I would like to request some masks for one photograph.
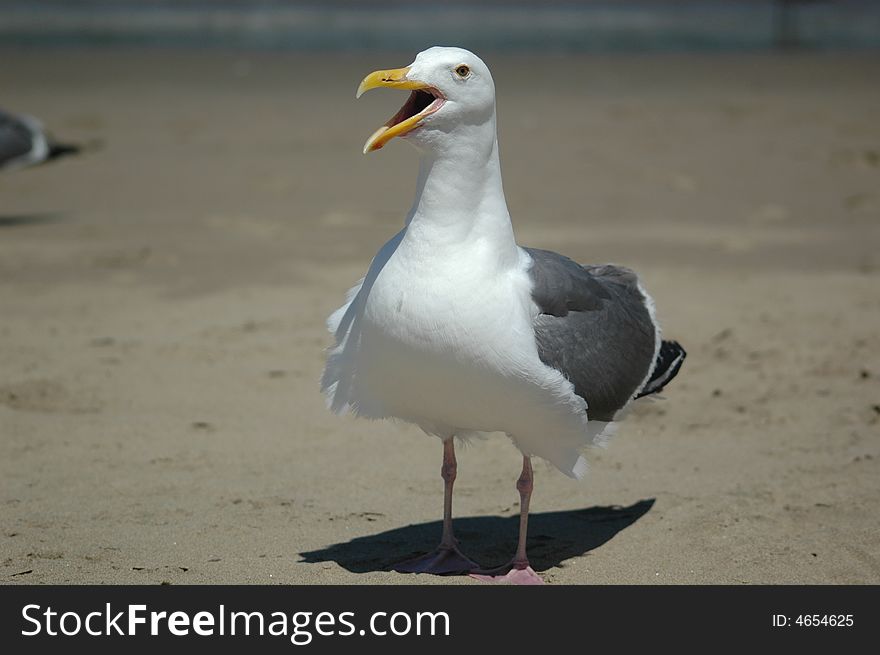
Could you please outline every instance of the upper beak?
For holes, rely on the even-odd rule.
[[[420,82],[410,80],[405,77],[411,68],[405,67],[397,69],[375,71],[367,76],[361,81],[356,94],[356,98],[360,98],[364,93],[375,88],[383,87],[410,89],[418,89],[426,87]]]
[[[406,89],[412,90],[413,93],[403,107],[393,117],[370,136],[364,146],[363,154],[382,148],[392,137],[404,135],[419,125],[422,119],[438,110],[444,101],[439,92],[424,83],[417,80],[408,79],[409,67],[396,69],[375,71],[364,78],[358,88],[356,96],[358,98],[369,90],[380,87]],[[420,94],[427,97],[421,99]]]

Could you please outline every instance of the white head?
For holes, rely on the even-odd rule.
[[[482,60],[471,52],[460,48],[435,46],[418,54],[413,63],[404,68],[377,71],[367,76],[360,84],[357,96],[373,88],[384,87],[408,89],[412,91],[404,106],[369,138],[364,147],[364,153],[379,149],[395,136],[405,137],[421,150],[440,151],[456,142],[477,146],[485,145],[474,141],[489,141],[488,146],[492,147],[495,137],[495,94],[494,83],[488,68]]]

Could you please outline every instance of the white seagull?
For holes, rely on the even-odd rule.
[[[80,152],[81,146],[54,142],[46,132],[41,122],[33,116],[14,114],[0,109],[0,170],[11,170],[39,164],[64,156]]]
[[[421,152],[416,196],[402,229],[379,250],[363,279],[349,292],[347,302],[327,319],[336,342],[329,352],[321,384],[331,410],[373,419],[396,418],[413,423],[443,442],[444,517],[441,542],[435,552],[394,566],[397,571],[440,574],[475,573],[482,579],[522,584],[542,584],[526,557],[527,520],[533,481],[531,457],[542,457],[568,476],[580,479],[588,469],[582,451],[607,439],[615,416],[635,398],[660,391],[678,372],[686,353],[676,342],[662,341],[652,302],[631,270],[612,265],[582,266],[559,254],[517,246],[503,190],[496,133],[495,89],[490,71],[481,59],[465,49],[432,46],[405,68],[373,72],[362,81],[356,95],[380,87],[412,90],[404,106],[366,141],[364,153],[379,149],[395,136],[404,137]],[[523,455],[522,472],[516,485],[521,497],[519,545],[512,561],[496,569],[483,570],[460,552],[452,528],[452,490],[457,471],[453,438],[500,431],[506,433]]]

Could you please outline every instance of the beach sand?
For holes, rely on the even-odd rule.
[[[403,575],[384,571],[388,564],[435,545],[442,511],[441,444],[412,426],[331,416],[317,387],[329,341],[324,324],[381,244],[399,228],[415,187],[416,151],[400,140],[365,158],[362,143],[404,100],[399,92],[372,93],[355,103],[354,89],[367,71],[409,63],[413,53],[333,56],[263,53],[50,50],[2,53],[0,80],[5,108],[37,114],[64,139],[90,142],[91,150],[77,158],[0,176],[0,577],[3,583],[203,583],[480,584],[469,579]],[[636,268],[656,301],[665,336],[682,342],[690,357],[663,400],[635,406],[608,449],[590,452],[591,471],[578,483],[538,462],[529,542],[533,564],[550,583],[880,583],[880,92],[877,55],[543,56],[486,55],[498,87],[500,141],[508,201],[521,244],[558,250],[582,262],[616,262]],[[460,450],[454,509],[462,548],[485,565],[505,562],[515,550],[519,453],[498,434]]]

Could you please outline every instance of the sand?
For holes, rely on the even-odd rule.
[[[341,419],[326,412],[317,384],[329,339],[323,323],[384,241],[399,227],[414,189],[415,151],[400,140],[366,158],[359,153],[363,141],[402,101],[401,94],[375,92],[355,103],[353,90],[365,72],[408,63],[412,53],[332,56],[261,53],[50,50],[0,53],[4,106],[40,115],[60,136],[93,144],[85,155],[36,169],[0,175],[0,577],[3,583],[205,583],[480,584],[468,579],[400,575],[383,570],[389,563],[432,546],[438,537],[442,497],[439,442],[406,425]],[[880,583],[880,253],[880,87],[876,84],[877,54],[623,57],[488,56],[498,87],[501,148],[508,200],[521,243],[560,250],[584,262],[615,261],[636,268],[655,297],[666,335],[684,343],[690,358],[663,400],[635,407],[608,449],[590,453],[591,471],[582,483],[537,464],[531,537],[532,562],[550,583]],[[501,435],[460,449],[455,508],[462,547],[484,564],[501,564],[515,549],[519,455]]]

